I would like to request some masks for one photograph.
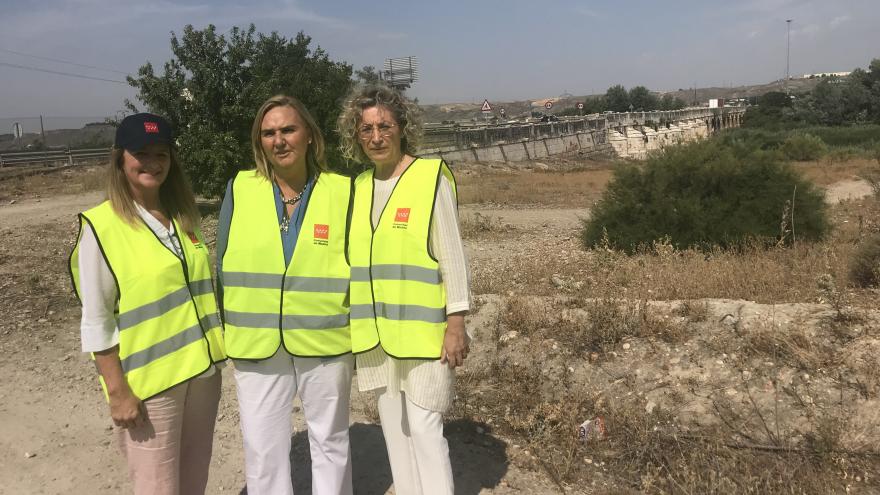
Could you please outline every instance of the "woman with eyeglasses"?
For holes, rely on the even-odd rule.
[[[256,169],[241,171],[229,184],[221,207],[217,244],[218,284],[220,288],[228,355],[233,359],[245,453],[247,492],[251,495],[292,495],[290,455],[294,396],[299,395],[306,421],[311,452],[312,494],[341,495],[353,493],[349,440],[349,408],[353,363],[349,323],[348,293],[350,269],[345,249],[352,188],[352,179],[327,171],[324,164],[324,137],[308,109],[296,98],[279,94],[266,100],[257,112],[250,132]]]
[[[349,248],[351,267],[351,328],[353,351],[357,356],[358,382],[360,391],[375,391],[396,493],[407,494],[452,494],[454,490],[448,446],[443,434],[443,413],[450,407],[454,393],[454,370],[468,356],[468,338],[463,320],[470,306],[466,263],[458,226],[455,179],[443,160],[416,157],[420,129],[417,106],[386,86],[376,86],[356,89],[349,97],[337,124],[345,155],[373,166],[356,178]]]

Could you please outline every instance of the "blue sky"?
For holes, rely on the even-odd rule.
[[[880,3],[876,0],[795,0],[582,2],[561,0],[487,0],[418,2],[391,0],[358,1],[253,0],[248,3],[198,0],[46,0],[38,3],[0,0],[4,28],[0,32],[0,118],[31,116],[112,116],[134,92],[125,85],[21,69],[12,64],[115,80],[124,79],[123,72],[133,72],[148,59],[158,66],[170,58],[169,35],[192,23],[197,29],[213,22],[221,32],[253,22],[262,33],[276,30],[289,37],[302,29],[333,58],[354,64],[381,66],[385,58],[412,55],[420,59],[420,77],[410,93],[424,103],[473,102],[550,97],[567,92],[575,95],[602,92],[611,84],[644,85],[656,90],[769,82],[784,76],[786,41],[785,19],[793,18],[791,37],[791,74],[850,70],[880,56]],[[11,53],[17,52],[119,71],[96,70]]]

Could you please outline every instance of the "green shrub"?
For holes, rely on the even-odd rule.
[[[593,211],[591,219],[585,222],[582,237],[585,246],[591,247],[601,243],[605,232],[611,247],[631,252],[667,235],[676,248],[720,246],[725,247],[738,246],[757,239],[766,244],[790,243],[793,239],[811,241],[821,239],[827,231],[826,208],[822,192],[798,175],[782,161],[778,153],[757,151],[743,156],[717,139],[668,148],[650,158],[642,165],[625,165],[615,170],[614,178]]]
[[[880,125],[855,125],[851,126],[819,126],[804,128],[803,131],[821,138],[828,146],[837,147],[847,147],[852,146],[867,149],[873,148],[876,143],[880,143]]]
[[[827,146],[819,137],[806,133],[798,133],[790,136],[783,142],[780,148],[784,155],[791,160],[804,161],[817,160],[827,153]]]
[[[863,242],[855,254],[850,264],[849,280],[855,286],[863,288],[880,286],[880,235],[876,235]]]

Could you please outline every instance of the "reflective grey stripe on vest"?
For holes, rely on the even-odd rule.
[[[370,282],[372,273],[372,280],[393,280],[414,281],[435,284],[439,284],[441,279],[439,270],[410,265],[386,264],[374,265],[370,268],[366,267],[351,267],[351,277],[353,281],[360,282]]]
[[[282,328],[285,330],[320,330],[341,328],[349,325],[349,314],[341,314],[339,315],[321,316],[307,315],[284,315],[282,319]]]
[[[350,310],[351,319],[371,319],[375,318],[372,304],[358,304],[356,305],[351,305]]]
[[[376,312],[374,317],[373,306],[367,304],[357,305],[352,305],[350,309],[352,319],[357,319],[374,318],[376,316],[391,320],[402,321],[417,321],[429,323],[441,323],[446,321],[446,313],[445,308],[433,308],[416,305],[401,305],[376,302],[375,306]]]
[[[199,325],[195,325],[171,337],[140,351],[134,353],[121,360],[121,364],[124,372],[127,373],[147,365],[186,346],[203,338],[203,333]]]
[[[187,287],[183,287],[155,301],[119,314],[117,326],[120,331],[133,327],[150,319],[158,317],[189,301],[190,301],[190,291]],[[211,293],[213,289],[210,279],[192,281],[190,285],[193,297]]]
[[[348,291],[350,279],[346,278],[314,277],[292,276],[286,278],[284,282],[284,291],[291,291],[329,293],[345,293]]]
[[[263,289],[279,289],[282,285],[284,275],[274,274],[243,272],[228,272],[224,271],[222,275],[222,282],[224,287],[239,287]]]
[[[283,283],[283,289],[289,291],[335,293],[344,293],[348,291],[349,278],[309,277],[293,276],[285,278],[283,275],[273,274],[242,272],[224,272],[222,279],[223,287],[236,287],[262,289],[274,289],[281,288]]]
[[[284,315],[281,321],[282,329],[287,330],[320,330],[341,328],[347,326],[349,322],[348,314],[339,315],[320,316],[308,315]],[[225,310],[226,325],[249,328],[274,329],[279,329],[279,315],[275,313],[249,313]]]
[[[200,319],[200,322],[204,330],[207,331],[211,329],[216,328],[221,326],[221,322],[217,313],[213,313],[205,316]]]

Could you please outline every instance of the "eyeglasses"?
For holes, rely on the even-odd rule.
[[[383,138],[390,137],[393,128],[397,125],[388,123],[381,123],[375,126],[371,125],[364,125],[359,128],[358,131],[359,138],[364,141],[370,140],[373,136],[374,131],[378,131],[379,136]]]

